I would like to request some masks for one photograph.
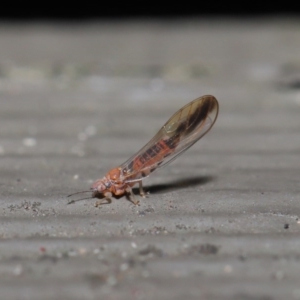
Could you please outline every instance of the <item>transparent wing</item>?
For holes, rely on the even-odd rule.
[[[139,181],[145,177],[149,176],[153,171],[166,165],[175,159],[179,155],[190,147],[209,131],[215,122],[218,114],[219,107],[218,102],[214,96],[208,95],[198,98],[183,107],[173,115],[152,139],[139,151],[120,166],[122,168],[123,180],[126,182],[132,182]]]

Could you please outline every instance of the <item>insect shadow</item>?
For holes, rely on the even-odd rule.
[[[163,184],[159,184],[148,186],[145,187],[145,191],[150,193],[151,194],[161,194],[159,193],[169,192],[180,189],[194,186],[199,185],[203,185],[214,180],[214,176],[198,176],[196,177],[189,177],[182,179],[177,180],[169,183]],[[138,195],[138,189],[133,189],[134,193]]]

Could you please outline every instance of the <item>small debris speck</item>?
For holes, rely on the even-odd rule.
[[[97,132],[97,130],[95,126],[91,125],[85,128],[85,133],[89,136],[94,136]]]
[[[76,257],[77,256],[77,252],[74,250],[69,250],[71,251],[67,251],[69,252],[67,253],[69,257]]]
[[[13,272],[15,276],[18,276],[22,274],[23,270],[23,269],[22,265],[18,265],[14,268]]]
[[[99,254],[100,253],[100,249],[97,248],[93,250],[94,255],[95,254]]]
[[[5,152],[3,146],[0,145],[0,155],[3,155]]]
[[[86,154],[85,153],[82,147],[78,145],[76,145],[72,147],[71,150],[72,153],[77,155],[81,157],[82,157]]]
[[[37,142],[35,138],[24,138],[23,141],[23,145],[27,147],[32,147],[36,146]]]
[[[122,263],[120,266],[120,270],[123,271],[124,271],[128,270],[129,266],[127,263]]]
[[[107,280],[107,284],[111,286],[115,286],[117,283],[117,278],[116,280],[115,276],[112,275],[108,277]]]
[[[224,268],[224,272],[229,273],[231,273],[233,269],[231,265],[226,265]]]
[[[80,248],[79,247],[78,252],[80,255],[85,255],[87,253],[87,249],[85,248]]]

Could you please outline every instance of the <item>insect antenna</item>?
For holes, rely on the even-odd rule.
[[[70,197],[74,195],[88,192],[93,192],[90,190],[84,190],[86,191],[82,191],[71,194],[66,197]]]
[[[67,205],[72,204],[79,201],[89,199],[93,199],[93,197],[85,197],[87,198],[82,198],[74,200],[70,200],[67,204]]]
[[[87,198],[82,198],[74,200],[70,200],[67,204],[71,204],[76,202],[79,201],[87,199],[91,199],[94,197],[85,197]],[[84,190],[86,191],[82,191],[71,194],[66,197],[70,197],[74,195],[85,193],[89,192],[89,193],[93,192],[90,190]]]

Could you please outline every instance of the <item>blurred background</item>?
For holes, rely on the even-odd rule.
[[[279,2],[275,2],[271,4],[258,4],[250,2],[245,2],[238,5],[233,2],[224,3],[208,2],[204,2],[197,4],[193,2],[179,3],[170,3],[166,1],[158,2],[155,1],[150,4],[146,3],[141,4],[135,3],[119,3],[116,5],[111,5],[111,3],[85,3],[85,5],[80,5],[75,3],[71,6],[63,5],[57,7],[53,4],[46,7],[39,7],[19,4],[17,7],[11,7],[1,11],[1,15],[2,20],[11,20],[15,21],[26,20],[26,21],[47,20],[63,21],[68,20],[81,21],[107,19],[131,19],[136,18],[140,19],[151,18],[171,18],[216,17],[226,17],[241,18],[246,16],[251,18],[256,16],[271,17],[293,16],[297,17],[299,10],[297,3],[290,1],[283,3]]]
[[[290,2],[261,6],[248,3],[200,3],[196,6],[187,3],[173,4],[151,2],[151,5],[127,3],[68,4],[33,6],[19,4],[0,12],[0,243],[0,299],[243,299],[247,300],[300,299],[299,281],[300,233],[299,185],[300,159],[300,25],[297,3]],[[95,199],[86,199],[67,206],[68,194],[88,189],[95,180],[122,163],[142,147],[179,108],[196,98],[210,93],[219,100],[220,113],[215,125],[207,135],[169,166],[150,176],[144,184],[149,195],[136,207],[123,197],[98,208],[94,208]]]

